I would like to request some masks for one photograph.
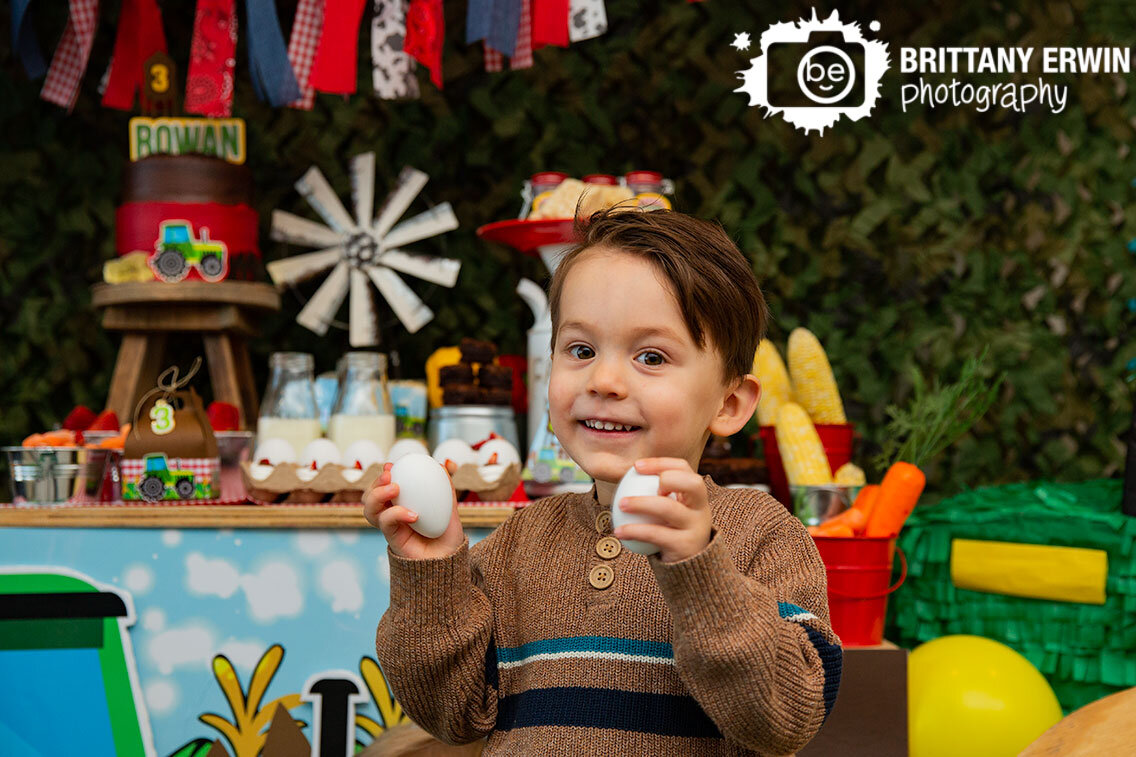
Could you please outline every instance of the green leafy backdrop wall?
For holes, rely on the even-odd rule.
[[[871,117],[808,137],[732,91],[750,56],[728,46],[738,31],[757,37],[771,23],[809,14],[809,6],[715,0],[702,3],[609,1],[610,33],[570,48],[540,50],[533,70],[488,74],[482,70],[480,47],[462,44],[465,3],[446,2],[445,91],[423,81],[421,101],[381,103],[370,94],[366,20],[360,47],[360,93],[350,98],[319,95],[315,111],[274,110],[254,100],[241,36],[235,114],[246,119],[266,259],[299,251],[267,240],[267,218],[274,207],[311,215],[291,184],[311,164],[319,165],[342,196],[349,198],[348,159],[365,149],[378,152],[382,186],[408,164],[430,172],[429,201],[453,203],[463,228],[420,249],[460,257],[465,267],[454,291],[421,290],[439,315],[414,337],[387,327],[385,344],[398,350],[403,375],[414,376],[433,347],[471,335],[498,341],[506,351],[521,352],[530,316],[513,290],[519,276],[542,277],[539,263],[477,240],[475,227],[516,215],[520,182],[533,171],[556,169],[575,175],[653,167],[676,180],[678,209],[719,220],[751,259],[774,310],[772,336],[781,346],[795,325],[813,329],[828,349],[847,407],[869,455],[883,431],[884,408],[908,397],[911,370],[950,378],[965,357],[990,344],[992,370],[1008,373],[1004,391],[987,418],[938,462],[929,479],[939,494],[970,485],[1040,477],[1075,479],[1116,474],[1122,461],[1119,439],[1131,411],[1122,368],[1136,353],[1130,334],[1136,279],[1126,241],[1136,235],[1132,203],[1134,109],[1129,75],[1049,76],[1071,88],[1067,107],[1057,115],[1036,106],[1024,115],[998,109],[900,107],[899,86],[912,78],[893,67],[883,78],[883,98]],[[89,288],[114,252],[113,221],[125,161],[127,114],[100,108],[95,86],[109,58],[120,2],[103,3],[95,49],[73,114],[38,100],[39,82],[26,81],[6,43],[0,46],[0,121],[4,136],[0,178],[0,443],[12,443],[59,420],[76,402],[102,408],[118,339],[102,330],[90,306]],[[918,4],[843,3],[845,18],[879,20],[895,61],[900,46],[1120,45],[1136,42],[1136,8],[1127,3],[961,1]],[[262,388],[268,352],[280,349],[311,350],[324,371],[348,345],[345,331],[318,338],[293,323],[300,296],[286,292],[284,312],[267,320],[253,356]],[[194,5],[190,0],[169,0],[161,4],[173,56],[185,70]],[[36,4],[38,34],[49,55],[64,23],[64,4]],[[286,35],[295,3],[278,3]]]

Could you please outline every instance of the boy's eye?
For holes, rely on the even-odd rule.
[[[654,351],[647,351],[640,354],[636,359],[648,366],[660,366],[664,364],[665,360],[662,354]]]
[[[569,354],[578,359],[586,360],[595,356],[593,349],[585,345],[572,345],[567,350]]]

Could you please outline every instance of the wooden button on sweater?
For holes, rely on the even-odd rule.
[[[610,532],[611,528],[611,515],[610,511],[604,510],[597,515],[595,523],[597,531],[602,534]]]
[[[607,559],[611,559],[619,555],[622,550],[621,542],[616,538],[608,536],[600,539],[596,545],[596,551],[599,556]]]
[[[593,567],[589,575],[589,582],[594,588],[602,590],[607,588],[613,583],[614,577],[614,572],[610,566],[601,564]]]

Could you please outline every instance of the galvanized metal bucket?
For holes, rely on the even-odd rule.
[[[854,501],[861,487],[836,485],[814,486],[793,485],[789,487],[793,513],[806,525],[817,525],[849,508]]]
[[[76,447],[5,447],[11,474],[13,501],[16,505],[32,506],[61,504],[81,495],[97,492],[101,485],[108,460],[112,457],[107,450]]]

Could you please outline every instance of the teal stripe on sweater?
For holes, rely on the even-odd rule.
[[[574,653],[592,653],[625,655],[636,657],[673,658],[672,645],[668,643],[611,637],[589,636],[541,640],[528,643],[515,647],[497,647],[498,663],[515,663],[537,655],[544,655]]]

